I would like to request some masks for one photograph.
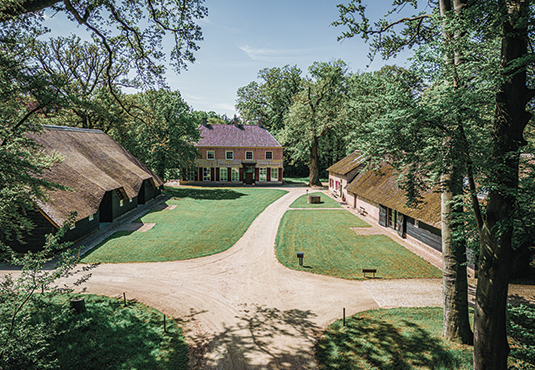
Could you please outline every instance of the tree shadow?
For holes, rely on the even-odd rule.
[[[431,335],[416,323],[406,320],[401,321],[402,325],[396,326],[380,320],[365,318],[351,318],[347,320],[347,326],[343,327],[338,322],[330,327],[323,338],[318,343],[316,347],[319,364],[322,369],[356,369],[365,368],[401,370],[418,368],[441,369],[460,369],[467,363],[450,348],[446,348],[442,340]],[[403,325],[403,330],[399,327]]]
[[[231,189],[212,189],[182,188],[166,188],[165,193],[169,194],[176,198],[189,198],[197,200],[234,200],[243,197],[248,195]]]
[[[190,365],[192,369],[291,369],[311,368],[315,363],[314,346],[320,333],[320,329],[312,320],[316,315],[310,311],[305,311],[294,309],[285,311],[258,305],[250,305],[242,304],[239,315],[235,318],[239,319],[238,324],[234,326],[225,325],[221,331],[212,336],[200,335],[189,340],[191,346],[201,346],[205,350],[196,352],[199,357],[194,359],[190,358]],[[289,338],[298,340],[288,342]]]

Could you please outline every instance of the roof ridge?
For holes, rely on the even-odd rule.
[[[85,132],[100,133],[104,134],[105,133],[101,130],[97,129],[91,129],[75,127],[68,126],[48,125],[43,125],[44,128],[53,130],[72,131]]]

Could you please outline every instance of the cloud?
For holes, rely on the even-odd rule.
[[[295,57],[300,56],[314,50],[310,49],[270,49],[254,48],[247,45],[245,46],[239,46],[238,48],[247,54],[247,56],[253,60],[258,61],[276,61],[281,59],[285,60],[286,59]]]
[[[218,103],[213,106],[218,110],[224,110],[233,112],[235,111],[235,107],[233,104],[223,103]]]

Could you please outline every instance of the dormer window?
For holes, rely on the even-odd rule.
[[[215,159],[215,151],[207,151],[206,154],[206,159],[211,160]]]

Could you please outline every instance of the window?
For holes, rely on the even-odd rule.
[[[267,168],[260,168],[259,171],[259,181],[267,181]]]
[[[233,151],[226,151],[226,160],[233,160]]]
[[[89,215],[88,219],[89,221],[93,221],[94,217],[94,214],[90,214],[92,215]]]
[[[197,175],[198,169],[196,168],[191,168],[183,171],[183,180],[188,181],[194,181],[195,179],[196,173]]]
[[[204,167],[206,168],[203,168],[203,181],[211,181],[211,168],[207,167],[209,168]]]
[[[235,182],[239,181],[239,169],[237,168],[232,168],[231,172],[232,176],[232,181],[236,181]]]
[[[278,181],[278,168],[271,168],[271,181]]]
[[[133,199],[129,199],[129,203],[132,203]]]
[[[219,169],[220,173],[220,181],[228,181],[228,171],[226,167],[225,168],[221,168]]]
[[[215,151],[207,151],[206,154],[206,159],[211,160],[215,159]]]
[[[122,207],[124,205],[124,201],[125,200],[121,199],[119,205],[120,203],[120,207]]]
[[[253,152],[251,151],[246,151],[246,160],[253,160]]]
[[[75,229],[75,224],[73,223],[74,224],[70,225],[69,229],[71,230]]]
[[[273,158],[273,152],[269,151],[265,153],[265,159],[268,160],[272,160]]]

